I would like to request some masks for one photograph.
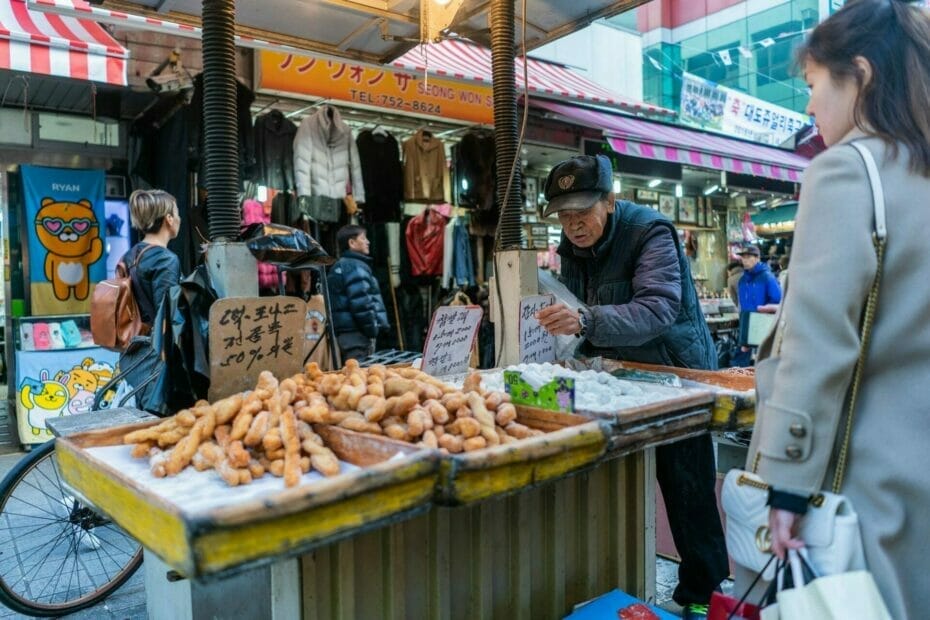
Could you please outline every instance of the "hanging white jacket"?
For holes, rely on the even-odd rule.
[[[358,151],[349,126],[342,121],[339,111],[332,106],[324,105],[315,113],[305,118],[300,125],[294,140],[294,166],[298,196],[321,196],[340,199],[346,197],[349,187],[357,204],[366,202]]]

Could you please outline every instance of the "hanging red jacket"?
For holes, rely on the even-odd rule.
[[[407,226],[405,233],[406,245],[411,265],[411,272],[413,276],[438,276],[442,274],[443,262],[444,233],[448,218],[436,212],[431,208],[427,208],[420,214],[411,219]]]

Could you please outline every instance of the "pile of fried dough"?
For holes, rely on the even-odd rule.
[[[341,371],[324,374],[315,363],[308,364],[304,372],[279,382],[269,371],[261,373],[255,389],[211,403],[203,401],[154,426],[128,433],[123,443],[133,445],[132,456],[149,459],[152,474],[157,477],[175,476],[191,464],[199,471],[213,469],[231,486],[246,484],[267,473],[284,478],[285,487],[297,486],[302,474],[313,469],[328,477],[340,472],[339,460],[310,425],[321,424],[338,426],[353,431],[380,435],[449,453],[467,452],[543,434],[517,422],[517,412],[506,393],[483,391],[479,373],[471,373],[460,390],[414,368],[361,367],[351,359]]]

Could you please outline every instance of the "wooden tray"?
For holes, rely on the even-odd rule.
[[[223,576],[306,552],[312,548],[427,511],[433,496],[439,463],[437,453],[408,444],[327,426],[316,429],[340,460],[358,465],[361,469],[285,489],[282,479],[266,476],[281,489],[247,500],[209,509],[191,510],[147,486],[92,448],[120,445],[125,433],[160,422],[154,421],[77,434],[57,439],[56,450],[62,475],[68,484],[183,576],[204,580]]]
[[[714,405],[710,425],[713,430],[731,431],[752,428],[755,420],[755,377],[750,375],[737,375],[721,371],[698,370],[628,362],[622,362],[623,367],[660,372],[673,373],[685,381],[685,387],[697,387],[710,389],[714,395]]]
[[[518,422],[533,428],[546,431],[544,435],[521,440],[517,442],[465,453],[442,456],[436,503],[450,506],[466,504],[511,494],[563,476],[596,463],[606,455],[610,425],[602,420],[595,420],[585,416],[565,414],[517,405]]]

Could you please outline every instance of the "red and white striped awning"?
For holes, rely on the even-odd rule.
[[[30,10],[24,0],[0,0],[0,69],[4,69],[120,85],[127,85],[126,66],[129,52],[99,25],[91,21],[71,17],[48,14]]]
[[[199,39],[202,37],[202,28],[186,24],[104,8],[90,4],[85,0],[25,0],[31,9],[45,14],[76,18],[80,21],[92,20],[97,23],[114,25],[121,28],[163,33],[176,36]],[[294,46],[281,44],[242,35],[235,35],[235,41],[238,46],[254,49],[264,49],[292,53],[306,53],[306,51]]]
[[[572,70],[557,64],[530,58],[527,61],[528,87],[532,96],[562,100],[566,98],[597,105],[615,107],[631,113],[672,117],[676,115],[674,111],[631,99],[610,91]],[[463,80],[491,83],[493,74],[491,50],[457,40],[447,40],[439,43],[419,46],[406,53],[393,63],[393,67]],[[522,57],[515,59],[517,91],[521,92],[524,81]]]

